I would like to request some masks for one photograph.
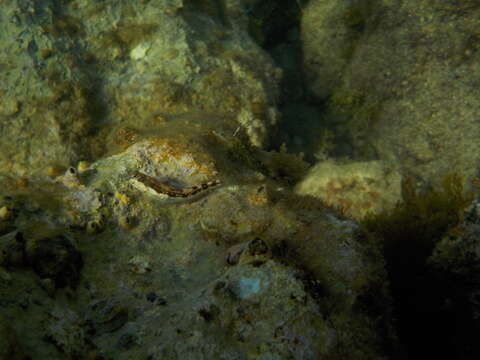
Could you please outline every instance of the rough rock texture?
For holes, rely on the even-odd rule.
[[[326,203],[342,210],[347,216],[360,219],[369,214],[378,214],[382,212],[391,210],[401,199],[401,177],[398,172],[387,167],[379,161],[359,162],[344,164],[336,164],[331,161],[319,163],[310,169],[307,175],[296,186],[295,191],[301,195],[311,195],[319,198]]]
[[[94,104],[90,95],[94,88],[90,74],[84,71],[75,50],[76,43],[67,33],[66,29],[56,29],[58,36],[48,35],[48,30],[54,29],[54,24],[57,20],[54,2],[48,1],[37,3],[18,1],[4,1],[0,13],[1,28],[0,41],[3,50],[0,55],[0,66],[2,70],[2,77],[0,83],[0,131],[1,143],[0,162],[3,173],[13,172],[22,175],[45,169],[47,165],[61,164],[67,165],[89,155],[85,137],[96,122],[92,112]]]
[[[394,340],[390,322],[391,311],[383,260],[377,244],[364,236],[354,222],[343,219],[316,199],[296,196],[264,174],[269,172],[259,159],[270,155],[257,156],[238,145],[251,159],[250,168],[231,147],[238,139],[230,135],[213,134],[209,129],[197,133],[187,130],[181,135],[138,135],[135,142],[123,151],[99,160],[80,172],[72,169],[53,180],[31,181],[20,188],[14,180],[5,178],[1,207],[9,209],[11,215],[2,219],[0,298],[7,323],[19,336],[9,344],[12,353],[15,345],[33,359],[97,358],[110,359],[150,358],[155,359],[316,359],[323,356],[331,358],[375,359],[387,353]],[[162,193],[160,184],[177,189],[193,187],[215,179],[222,183],[185,199],[170,197]],[[65,266],[61,261],[75,256],[77,250],[82,253],[83,267]],[[58,269],[66,269],[72,281],[67,284]],[[55,263],[44,254],[52,254],[59,262]],[[44,251],[32,251],[40,243]]]
[[[241,1],[229,1],[224,6],[216,1],[148,1],[130,2],[104,1],[100,2],[47,0],[40,3],[9,0],[2,2],[0,20],[2,24],[0,64],[2,71],[0,86],[0,135],[2,146],[0,161],[2,171],[24,175],[35,173],[45,174],[48,167],[76,165],[79,160],[98,158],[106,149],[105,138],[127,127],[150,131],[163,122],[168,114],[179,114],[194,110],[212,112],[226,124],[244,129],[253,145],[262,146],[266,144],[268,132],[277,121],[277,84],[281,75],[267,55],[248,36],[248,21]]]
[[[387,0],[349,1],[331,1],[311,0],[304,10],[302,20],[302,36],[307,78],[311,80],[312,90],[321,98],[328,99],[328,116],[332,122],[336,118],[336,135],[353,143],[354,156],[379,159],[399,165],[403,173],[410,173],[429,183],[436,182],[445,172],[460,171],[470,177],[474,174],[480,158],[477,142],[480,132],[477,122],[480,113],[479,96],[479,78],[478,25],[476,21],[480,14],[480,4],[476,1],[447,1],[437,2],[410,0],[400,2]]]
[[[0,13],[2,53],[0,59],[3,77],[0,86],[0,128],[0,359],[301,359],[384,359],[395,343],[385,266],[378,242],[364,234],[359,226],[316,198],[294,194],[289,186],[305,174],[308,166],[299,156],[261,150],[274,130],[280,71],[249,36],[248,10],[255,1],[177,0],[112,1],[3,1]]]

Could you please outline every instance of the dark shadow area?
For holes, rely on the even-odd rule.
[[[480,350],[478,346],[479,322],[474,316],[475,311],[472,307],[471,293],[478,285],[478,275],[471,271],[472,278],[455,275],[451,273],[434,271],[427,266],[427,253],[412,259],[412,254],[421,253],[421,249],[414,245],[408,247],[401,247],[395,255],[391,253],[387,255],[388,270],[394,302],[395,315],[397,319],[397,333],[402,344],[404,344],[408,352],[407,359],[411,360],[431,358],[442,359],[480,359]],[[478,264],[469,268],[478,268]],[[475,285],[475,277],[477,277],[477,284]]]
[[[469,295],[475,287],[475,274],[480,265],[466,264],[452,266],[443,262],[437,267],[432,266],[431,259],[435,246],[446,236],[463,236],[458,227],[464,222],[463,210],[470,204],[472,196],[464,193],[461,174],[446,174],[440,189],[429,189],[420,192],[415,189],[413,179],[407,179],[403,185],[403,202],[390,212],[373,216],[364,222],[367,229],[383,240],[386,265],[393,301],[397,335],[409,354],[405,358],[411,360],[431,358],[446,359],[477,359],[479,348],[474,349],[478,323],[473,318],[474,311],[468,299]],[[464,269],[462,274],[456,273],[459,268]]]
[[[305,0],[301,1],[282,0],[278,1],[261,1],[248,9],[250,17],[249,28],[250,35],[264,49],[271,55],[277,67],[282,69],[283,75],[280,87],[280,93],[279,110],[281,114],[281,120],[276,135],[272,136],[269,150],[278,150],[282,146],[292,153],[304,153],[306,161],[313,163],[332,149],[327,147],[333,138],[333,132],[328,131],[323,114],[323,105],[309,89],[303,69],[303,54],[300,25],[303,8],[309,3]],[[322,143],[326,145],[322,149]]]

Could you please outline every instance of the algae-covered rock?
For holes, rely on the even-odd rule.
[[[59,307],[50,310],[48,320],[44,323],[46,339],[51,342],[59,349],[71,358],[80,357],[84,356],[88,352],[89,348],[86,339],[86,328],[81,318],[75,312]]]
[[[435,2],[411,0],[405,1],[399,6],[398,2],[385,0],[351,1],[329,1],[313,0],[305,7],[302,19],[302,36],[307,78],[311,79],[312,89],[320,98],[328,98],[327,116],[335,126],[335,134],[353,144],[353,155],[357,157],[376,158],[399,166],[404,174],[409,173],[428,183],[434,183],[445,173],[454,170],[463,172],[469,178],[474,175],[479,162],[480,153],[476,145],[480,130],[477,124],[479,109],[477,84],[480,74],[476,65],[480,59],[477,49],[478,27],[475,21],[480,13],[480,7],[476,1],[455,1]]]
[[[397,171],[390,169],[381,162],[377,161],[351,163],[347,164],[336,164],[331,161],[320,162],[312,168],[304,179],[297,184],[296,193],[303,195],[311,195],[319,198],[326,203],[340,209],[348,216],[361,219],[368,214],[372,215],[391,210],[401,199],[401,176]]]
[[[24,175],[44,172],[48,165],[57,164],[68,165],[91,155],[86,139],[89,131],[95,120],[92,110],[95,106],[95,102],[90,95],[94,87],[94,77],[83,68],[81,58],[74,50],[78,45],[76,36],[81,34],[79,25],[75,18],[57,14],[56,1],[47,0],[40,6],[33,3],[11,0],[3,2],[0,14],[3,30],[0,36],[3,51],[0,55],[0,62],[5,70],[0,85],[0,97],[1,101],[0,120],[2,124],[0,162],[3,173],[12,173]]]
[[[201,359],[216,358],[223,356],[230,358],[269,357],[284,358],[313,358],[314,354],[328,353],[335,342],[335,331],[319,315],[318,310],[311,298],[305,291],[302,284],[289,269],[272,261],[269,261],[260,267],[240,265],[234,267],[199,291],[191,293],[179,302],[175,303],[170,311],[168,306],[152,309],[151,316],[143,317],[143,328],[162,327],[161,333],[144,333],[144,350],[137,346],[136,354],[140,354],[148,348],[147,353],[163,358],[186,358],[192,356]],[[158,344],[159,335],[163,340]],[[171,316],[165,317],[168,312]]]
[[[320,356],[336,357],[346,353],[362,360],[386,354],[395,337],[389,326],[390,311],[383,260],[376,244],[362,234],[354,222],[343,219],[330,208],[314,198],[295,195],[283,185],[258,172],[270,173],[265,153],[245,152],[254,158],[248,167],[228,151],[213,151],[209,148],[228,150],[225,141],[230,135],[211,134],[210,128],[201,128],[192,133],[142,135],[123,151],[103,158],[91,164],[87,173],[72,183],[63,176],[30,185],[21,191],[11,192],[11,201],[17,213],[12,223],[24,237],[26,243],[16,244],[14,235],[10,235],[8,249],[20,246],[21,264],[30,265],[42,280],[36,280],[35,293],[49,299],[38,307],[45,310],[35,318],[38,335],[25,343],[30,357],[36,358],[31,350],[38,338],[48,338],[50,347],[43,352],[59,351],[73,358],[87,354],[99,354],[108,358],[141,358],[150,356],[165,359],[240,357],[315,359]],[[16,287],[15,274],[25,268],[16,265],[5,268],[10,272],[5,291]],[[99,218],[103,220],[101,231],[91,231],[89,224]],[[23,276],[32,277],[34,272],[22,272]],[[274,173],[281,170],[276,162]],[[50,202],[45,201],[51,191]]]
[[[310,1],[307,6],[303,8],[303,15],[301,19],[301,30],[305,67],[306,72],[313,76],[308,78],[310,89],[322,99],[328,98],[334,89],[340,86],[347,67],[355,50],[355,42],[359,35],[358,27],[364,26],[364,17],[369,14],[368,4],[373,1]]]
[[[281,75],[265,52],[249,37],[245,10],[240,2],[232,2],[225,6],[214,5],[215,1],[198,4],[186,1],[168,2],[134,2],[125,4],[110,0],[99,3],[87,1],[63,2],[48,0],[39,5],[15,0],[2,2],[0,21],[4,26],[0,39],[3,51],[0,55],[0,63],[5,70],[0,85],[0,120],[2,124],[0,162],[2,171],[23,175],[46,174],[49,166],[70,166],[81,161],[94,159],[108,151],[104,139],[120,125],[149,131],[163,121],[157,114],[180,114],[194,109],[221,114],[224,124],[245,129],[252,144],[261,147],[267,144],[269,131],[277,122],[277,84]],[[219,9],[215,16],[205,9],[211,6]]]
[[[243,1],[220,1],[54,2],[32,5],[10,0],[0,16],[18,18],[6,27],[31,41],[27,51],[8,40],[18,64],[35,58],[35,71],[13,66],[16,81],[30,75],[29,92],[44,94],[33,103],[23,85],[4,96],[1,121],[7,120],[5,151],[0,160],[7,172],[0,194],[12,216],[5,216],[0,246],[0,301],[16,335],[19,345],[30,359],[299,359],[336,358],[372,359],[387,355],[394,339],[384,263],[377,243],[363,234],[356,224],[316,198],[294,194],[290,188],[309,168],[300,156],[262,151],[277,120],[277,84],[281,76],[267,56],[248,35],[248,8]],[[26,150],[11,158],[8,150],[21,139],[20,148]],[[50,137],[57,139],[50,148],[43,145]],[[11,89],[10,77],[1,86]],[[8,99],[19,97],[18,107]]]

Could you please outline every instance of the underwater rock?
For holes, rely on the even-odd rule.
[[[352,37],[356,34],[351,25],[344,19],[350,12],[357,11],[359,19],[357,21],[361,22],[361,13],[363,9],[362,5],[357,5],[353,2],[332,1],[328,2],[318,1],[309,1],[303,10],[303,15],[301,19],[301,31],[305,70],[310,76],[305,77],[310,83],[310,89],[321,99],[326,99],[334,88],[340,86],[343,72],[350,59],[352,44]],[[320,51],[320,49],[328,49],[328,51]]]
[[[353,222],[334,216],[332,209],[313,197],[295,195],[289,189],[267,176],[258,176],[239,162],[233,163],[183,136],[155,136],[141,139],[120,153],[105,157],[91,164],[91,172],[81,187],[66,187],[50,181],[51,187],[43,186],[42,202],[36,203],[33,197],[25,197],[13,224],[25,231],[25,256],[13,262],[30,264],[43,281],[33,281],[43,303],[62,303],[66,297],[71,308],[62,310],[46,323],[34,300],[24,301],[40,317],[32,322],[48,324],[48,333],[52,351],[78,354],[92,342],[99,351],[115,357],[181,359],[190,357],[212,359],[239,356],[314,359],[323,354],[331,356],[348,341],[347,355],[361,353],[356,359],[371,359],[373,354],[381,354],[380,340],[384,335],[377,332],[377,324],[388,321],[388,309],[379,305],[386,299],[383,262],[369,240],[357,237],[358,226]],[[221,177],[222,184],[187,197],[160,196],[151,186],[161,189],[156,183],[188,189]],[[100,218],[104,220],[101,233],[80,225]],[[64,311],[85,315],[85,322],[67,314],[70,320],[62,321],[60,314]],[[73,209],[78,213],[81,221],[55,215]],[[148,175],[151,179],[140,185],[133,177],[137,171]],[[50,191],[55,194],[61,188],[56,205],[49,208]],[[137,219],[135,226],[125,226],[122,222],[125,215]],[[13,234],[8,234],[17,254],[22,254]],[[15,284],[17,264],[12,267],[10,284]],[[75,293],[55,290],[67,286],[75,287]],[[356,341],[372,344],[360,349]],[[31,271],[23,271],[25,277],[34,277]],[[68,338],[77,334],[79,342]],[[81,246],[81,255],[74,244]],[[225,266],[226,253],[230,264]]]
[[[7,297],[13,288],[27,295],[20,305],[31,311],[21,322],[34,325],[42,344],[26,338],[24,342],[51,360],[85,357],[91,343],[101,354],[90,358],[135,359],[282,359],[351,358],[357,360],[380,358],[383,353],[380,343],[391,341],[379,322],[388,322],[388,310],[378,304],[386,298],[383,263],[367,239],[357,237],[355,223],[331,215],[333,211],[316,198],[294,195],[285,184],[298,180],[308,168],[300,157],[269,154],[264,162],[253,145],[263,147],[277,122],[276,103],[279,75],[268,56],[248,37],[246,11],[244,1],[146,1],[122,3],[107,0],[99,2],[81,1],[58,3],[52,14],[62,14],[59,19],[47,18],[46,37],[54,39],[52,53],[42,52],[46,67],[52,66],[48,84],[61,80],[52,100],[46,103],[49,130],[61,141],[92,145],[98,158],[66,152],[59,162],[73,165],[83,158],[92,161],[88,169],[60,176],[58,180],[24,186],[18,216],[12,223],[20,229],[30,228],[24,244],[10,238],[6,262],[11,264],[11,288],[0,287],[0,295]],[[63,41],[77,48],[71,75],[85,81],[86,89],[79,89],[62,70]],[[42,106],[30,115],[31,104],[21,104],[18,123],[28,118],[28,124],[42,126]],[[55,235],[38,235],[37,221],[55,230]],[[39,134],[31,151],[47,151]],[[230,266],[225,266],[225,255],[234,244],[241,244],[231,254]],[[25,168],[25,156],[22,152],[13,173]],[[20,14],[33,17],[37,8],[27,6]],[[15,271],[23,263],[31,265],[35,271]],[[57,291],[53,298],[52,283],[56,288],[71,287],[76,291]],[[40,15],[45,16],[54,2],[47,2]],[[100,128],[87,128],[93,118]],[[56,152],[46,154],[46,159],[56,158]],[[16,316],[13,306],[5,311]],[[18,279],[26,280],[23,288]]]
[[[251,143],[261,147],[267,144],[270,131],[278,123],[277,98],[281,73],[266,52],[261,49],[249,35],[247,10],[242,2],[234,1],[224,5],[179,1],[169,2],[134,2],[126,6],[111,0],[100,3],[82,1],[75,3],[46,0],[41,11],[31,3],[5,2],[0,17],[0,22],[5,26],[0,38],[4,50],[0,57],[0,62],[10,64],[10,71],[4,77],[0,86],[0,119],[5,125],[0,136],[3,150],[0,154],[0,169],[22,175],[41,174],[54,163],[65,166],[98,157],[111,149],[112,144],[104,139],[115,138],[114,130],[120,123],[124,128],[133,127],[148,132],[159,127],[157,112],[176,115],[192,111],[217,114],[218,125],[225,124],[231,127],[243,127]],[[203,126],[201,118],[189,123]],[[204,8],[218,8],[212,12]]]
[[[265,261],[269,256],[269,249],[266,243],[260,239],[257,238],[251,241],[235,245],[229,248],[227,252],[226,260],[229,265],[235,265],[238,263],[249,263],[253,262],[257,265],[259,265]]]
[[[334,126],[330,129],[340,138],[347,138],[356,158],[374,158],[399,167],[403,174],[409,174],[426,184],[437,184],[444,174],[451,171],[458,171],[470,178],[476,175],[480,161],[478,116],[480,105],[478,101],[480,72],[476,65],[480,59],[478,48],[478,28],[474,20],[480,16],[480,6],[474,1],[423,2],[421,6],[417,0],[404,0],[401,7],[394,1],[334,1],[312,0],[304,7],[302,19],[302,41],[305,70],[313,92],[321,99],[327,99],[324,116]]]
[[[227,264],[231,265],[235,265],[238,264],[239,260],[247,245],[247,241],[243,243],[237,244],[232,246],[227,250],[226,259]]]
[[[83,265],[82,255],[75,247],[69,239],[62,235],[51,238],[44,238],[36,241],[28,246],[28,258],[34,271],[41,279],[50,278],[54,280],[56,288],[62,288],[68,286],[75,288],[79,282],[81,269]]]
[[[301,195],[311,195],[319,198],[327,204],[339,209],[346,215],[357,219],[361,219],[368,214],[376,214],[392,209],[401,198],[401,176],[397,171],[388,168],[381,161],[359,162],[344,164],[336,164],[330,161],[319,163],[312,168],[304,179],[297,184],[295,191]]]
[[[81,358],[83,354],[87,353],[89,349],[86,338],[83,321],[79,315],[71,310],[62,308],[59,306],[50,311],[48,321],[46,321],[44,325],[46,330],[45,335],[46,340],[51,342],[64,353],[73,358]]]
[[[159,357],[165,358],[166,354],[176,359],[186,358],[191,355],[197,358],[214,359],[225,357],[232,358],[254,356],[258,358],[299,359],[314,359],[316,355],[330,352],[336,340],[335,333],[323,319],[321,313],[313,300],[305,290],[296,270],[281,265],[269,260],[261,268],[243,264],[232,267],[217,281],[209,285],[205,291],[196,293],[174,306],[175,312],[171,317],[161,317],[169,309],[155,308],[154,312],[158,316],[148,317],[142,315],[140,322],[154,328],[163,323],[161,331],[156,335],[152,332],[146,333],[143,338],[145,344],[149,344],[149,351]],[[164,341],[158,342],[160,334]],[[185,341],[176,342],[179,337]]]
[[[7,268],[14,267],[20,267],[26,265],[27,261],[25,245],[25,240],[21,232],[15,231],[1,237],[0,238],[0,265]]]

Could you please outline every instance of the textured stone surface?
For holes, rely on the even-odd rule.
[[[296,193],[303,195],[310,195],[320,198],[328,204],[341,209],[346,215],[361,220],[366,214],[378,214],[382,212],[391,210],[401,199],[401,177],[398,172],[385,166],[380,161],[360,162],[345,164],[338,164],[328,161],[319,163],[310,169],[305,178],[296,185]]]
[[[327,116],[335,125],[335,134],[353,145],[353,156],[380,159],[400,166],[403,172],[412,174],[428,183],[436,182],[445,172],[459,171],[470,177],[474,175],[480,159],[477,143],[480,133],[477,123],[480,110],[478,99],[480,74],[477,65],[479,61],[477,20],[480,10],[476,1],[448,1],[436,3],[412,0],[403,1],[401,7],[397,1],[381,0],[359,1],[328,1],[314,0],[305,8],[302,20],[302,36],[307,78],[312,80],[312,90],[320,97],[329,99]]]
[[[342,219],[317,200],[297,196],[264,175],[260,176],[257,169],[245,167],[226,151],[216,152],[202,146],[212,141],[221,147],[225,138],[214,135],[203,143],[198,133],[167,136],[143,135],[122,152],[100,159],[83,172],[71,171],[52,180],[31,181],[23,188],[10,190],[1,205],[11,209],[12,216],[5,220],[10,228],[18,229],[25,237],[27,251],[24,260],[14,232],[3,235],[0,241],[19,258],[20,265],[5,266],[0,289],[0,303],[4,304],[9,326],[23,335],[23,326],[30,325],[28,331],[17,340],[31,359],[99,356],[108,359],[146,358],[163,359],[218,359],[278,358],[309,359],[348,354],[357,359],[370,359],[385,353],[394,336],[390,329],[390,312],[383,259],[375,243],[362,237],[356,223]],[[218,177],[222,184],[186,198],[173,198],[138,184],[133,176],[138,170],[158,181],[181,189]],[[82,255],[83,267],[74,269],[63,261],[68,258],[59,234],[65,234]],[[36,256],[39,243],[52,257]],[[238,245],[236,260],[230,261],[233,246]],[[70,281],[58,276],[63,268]],[[377,315],[367,315],[365,308]]]
[[[0,42],[4,51],[0,55],[3,76],[0,85],[0,133],[1,141],[0,164],[3,171],[23,175],[46,174],[48,166],[74,166],[81,160],[92,160],[111,150],[105,140],[110,134],[114,137],[119,126],[154,132],[170,116],[184,113],[210,112],[234,129],[239,127],[245,131],[252,144],[261,147],[268,143],[268,132],[277,122],[277,84],[281,76],[269,57],[249,37],[245,10],[240,1],[232,1],[222,7],[215,0],[197,4],[187,1],[148,1],[125,3],[114,1],[93,2],[89,1],[64,2],[53,0],[37,3],[9,0],[3,2],[0,17],[3,27]]]
[[[375,359],[387,354],[395,339],[391,324],[391,311],[383,258],[377,243],[363,234],[359,226],[314,197],[295,195],[289,186],[306,173],[308,166],[298,155],[263,151],[277,123],[277,85],[282,75],[262,49],[248,36],[250,1],[181,0],[124,2],[60,1],[29,2],[10,0],[3,2],[0,21],[6,26],[0,37],[7,51],[0,54],[0,65],[8,70],[0,86],[0,118],[2,151],[0,157],[0,304],[2,312],[0,334],[11,333],[1,340],[3,357],[27,356],[36,359],[319,359]],[[202,190],[192,196],[172,197],[173,192],[197,187]]]

